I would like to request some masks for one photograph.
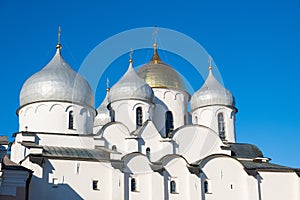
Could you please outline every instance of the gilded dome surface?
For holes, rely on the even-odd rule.
[[[131,61],[129,67],[127,71],[123,76],[111,89],[109,93],[109,101],[112,102],[120,100],[137,99],[137,100],[148,101],[153,102],[154,98],[154,94],[152,88],[139,77],[135,71],[132,66],[132,62]]]
[[[194,94],[191,98],[191,110],[193,110],[201,107],[213,105],[223,105],[233,107],[235,107],[235,99],[231,92],[225,88],[222,84],[220,84],[214,76],[212,72],[212,69],[210,68],[209,74],[205,82],[201,88],[197,91]]]
[[[77,103],[93,107],[94,105],[94,97],[93,92],[90,86],[87,81],[72,69],[65,61],[62,57],[58,47],[54,56],[48,64],[40,71],[31,76],[24,84],[21,90],[20,95],[20,106],[23,106],[27,104],[42,101],[64,101]]]
[[[137,72],[140,77],[148,84],[153,88],[166,88],[180,90],[186,92],[185,86],[184,82],[181,77],[172,67],[161,61],[161,60],[157,52],[156,45],[155,43],[154,45],[154,53],[150,62],[139,68]]]

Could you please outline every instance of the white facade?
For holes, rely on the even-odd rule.
[[[20,97],[21,105],[18,111],[19,119],[19,132],[15,134],[15,140],[11,147],[11,160],[33,171],[29,189],[29,199],[110,199],[114,200],[161,199],[209,200],[216,199],[252,199],[265,200],[300,199],[300,187],[299,170],[270,163],[268,158],[264,158],[262,153],[255,145],[235,143],[235,120],[237,111],[233,95],[216,80],[210,66],[210,73],[204,85],[191,97],[185,90],[183,81],[176,71],[162,61],[158,56],[156,43],[154,47],[154,54],[150,62],[141,67],[138,72],[134,70],[131,59],[127,73],[109,90],[103,103],[95,110],[92,104],[94,98],[86,81],[79,77],[80,84],[76,85],[74,72],[61,57],[59,43],[55,56],[45,68],[33,76],[24,84]],[[55,79],[52,69],[59,70],[64,74]],[[191,112],[187,113],[189,100],[191,104]],[[42,91],[52,91],[51,95]],[[188,121],[190,115],[193,122]]]

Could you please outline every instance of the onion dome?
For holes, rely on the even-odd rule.
[[[28,104],[37,102],[48,101],[60,101],[76,103],[92,107],[94,106],[94,97],[93,92],[90,86],[87,81],[72,69],[65,61],[60,53],[61,45],[58,43],[56,52],[54,56],[48,64],[40,71],[31,76],[24,84],[21,90],[20,95],[20,105],[21,107]]]
[[[152,88],[139,77],[133,68],[132,63],[132,59],[130,59],[130,63],[128,69],[121,79],[112,87],[109,93],[109,98],[110,102],[114,102],[120,100],[126,100],[133,99],[145,101],[153,102],[154,98],[154,94]]]
[[[165,88],[178,90],[183,91],[186,93],[185,85],[183,80],[179,74],[170,66],[163,62],[160,58],[157,51],[157,45],[158,44],[154,43],[154,52],[150,62],[140,68],[139,69],[137,73],[143,80],[153,88]]]
[[[109,102],[108,97],[108,93],[107,93],[103,101],[100,106],[96,109],[97,111],[97,116],[95,117],[94,126],[99,126],[103,125],[102,126],[110,122],[111,121],[110,112],[107,106],[108,106]],[[107,92],[109,92],[109,88],[107,88]]]
[[[222,84],[220,84],[214,76],[212,72],[212,68],[210,65],[209,70],[209,74],[203,86],[196,92],[194,94],[191,99],[191,110],[193,110],[201,107],[215,105],[220,105],[232,107],[235,107],[235,101],[234,97],[230,91],[225,88]]]

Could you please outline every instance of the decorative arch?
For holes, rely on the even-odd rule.
[[[31,106],[30,106],[26,107],[26,109],[24,111],[24,116],[28,115],[28,113],[34,113],[34,108]]]
[[[134,110],[138,107],[143,107],[144,109],[145,105],[145,104],[139,102],[139,103],[134,104],[132,108],[132,110]]]
[[[169,92],[172,96],[174,101],[175,99],[176,101],[176,94],[172,91],[165,91],[163,94],[163,98],[165,99],[168,93],[169,95]]]
[[[38,111],[44,108],[47,112],[48,110],[48,106],[45,104],[40,104],[38,105],[37,105],[34,111],[34,113],[38,113]]]
[[[55,109],[53,108],[59,107],[63,110],[64,110],[64,106],[63,106],[60,104],[52,104],[49,109],[49,113],[50,112],[53,110]]]
[[[74,106],[74,105],[70,105],[66,107],[65,112],[68,112],[71,108],[72,110],[77,107]]]
[[[175,94],[175,99],[173,100],[177,100],[178,98],[183,96],[184,95],[178,92]]]

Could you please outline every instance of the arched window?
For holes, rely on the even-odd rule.
[[[137,107],[136,110],[136,123],[137,127],[138,127],[142,126],[143,120],[143,118],[142,107]]]
[[[132,192],[136,191],[136,182],[135,178],[132,178],[131,181],[131,190]]]
[[[221,140],[225,140],[225,126],[224,117],[223,113],[219,113],[218,116],[218,126],[219,136]]]
[[[195,116],[195,124],[198,124],[198,116]]]
[[[151,151],[150,147],[147,147],[146,150],[146,155],[149,159],[150,157]]]
[[[172,132],[174,128],[173,121],[173,116],[171,111],[167,111],[165,117],[166,118],[165,123],[166,133],[167,137],[169,137],[171,132]]]
[[[74,115],[73,111],[69,111],[69,121],[68,128],[70,129],[74,129]]]
[[[209,185],[208,187],[208,181],[206,181],[208,180],[204,181],[204,193],[209,193],[209,187],[208,189]]]
[[[112,151],[117,151],[117,146],[115,145],[112,146]]]
[[[176,193],[176,183],[173,179],[171,182],[170,180],[170,193]]]

